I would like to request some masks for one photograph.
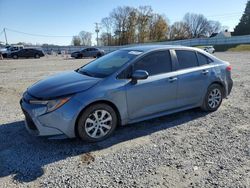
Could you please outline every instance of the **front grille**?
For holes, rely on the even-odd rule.
[[[27,125],[31,130],[37,130],[37,128],[29,114],[23,110],[25,117]]]

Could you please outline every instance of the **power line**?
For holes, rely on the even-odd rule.
[[[64,36],[50,35],[37,34],[29,33],[25,32],[12,29],[8,28],[5,28],[6,30],[17,33],[28,35],[32,36],[45,37],[55,38],[56,37],[61,38],[59,37],[64,38],[70,38],[68,37],[72,38],[74,36]]]

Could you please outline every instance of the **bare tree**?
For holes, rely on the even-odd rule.
[[[184,17],[183,21],[187,24],[190,33],[192,38],[208,37],[208,32],[210,28],[209,21],[201,14],[197,14],[187,13]]]
[[[100,37],[100,41],[101,40],[103,45],[106,46],[114,45],[113,44],[113,42],[112,37],[110,33],[103,32]]]
[[[111,45],[112,39],[112,19],[110,17],[106,17],[102,19],[101,21],[102,29],[103,27],[105,31],[102,35],[101,33],[101,39],[104,43],[104,45]],[[106,39],[104,38],[107,37]]]
[[[72,45],[76,46],[80,46],[81,44],[81,40],[79,36],[73,36],[72,41]]]
[[[187,24],[183,22],[176,22],[171,26],[169,34],[169,38],[173,40],[180,40],[190,38],[190,34],[189,29]]]
[[[82,31],[79,33],[79,37],[81,41],[81,45],[86,46],[91,46],[92,42],[91,40],[92,38],[92,34],[90,32]]]
[[[222,26],[221,26],[220,22],[216,21],[209,21],[209,26],[208,33],[210,37],[213,33],[217,33],[221,31],[222,30]]]

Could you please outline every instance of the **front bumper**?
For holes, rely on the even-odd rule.
[[[48,136],[61,135],[64,133],[58,129],[54,127],[49,127],[45,125],[41,122],[38,120],[36,116],[34,116],[34,109],[30,109],[26,103],[22,100],[21,99],[20,103],[22,110],[25,116],[25,126],[29,133],[36,136]]]
[[[75,124],[77,117],[81,110],[81,106],[83,106],[76,100],[71,100],[56,110],[48,113],[46,113],[46,107],[45,107],[41,105],[37,105],[31,104],[24,100],[24,98],[20,100],[20,105],[25,116],[25,122],[26,128],[30,134],[37,136],[49,136],[66,135],[67,137],[72,138],[76,136],[75,133]]]

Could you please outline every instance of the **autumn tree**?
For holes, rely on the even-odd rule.
[[[149,30],[150,34],[149,35],[149,40],[152,41],[161,41],[167,38],[168,25],[166,19],[163,15],[155,14],[154,14],[151,19],[150,21]]]
[[[239,24],[235,27],[233,35],[249,35],[250,33],[250,1],[248,1],[244,12],[240,20]]]
[[[127,29],[126,34],[127,44],[135,43],[136,41],[136,31],[137,21],[138,17],[136,9],[134,9],[134,8],[130,10],[127,22],[127,26],[126,24]]]
[[[140,6],[137,11],[138,13],[137,25],[138,33],[138,42],[140,43],[144,43],[146,41],[149,36],[149,26],[150,20],[152,17],[153,11],[151,6]]]

